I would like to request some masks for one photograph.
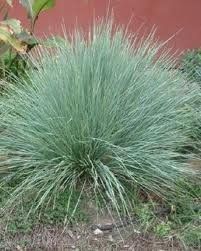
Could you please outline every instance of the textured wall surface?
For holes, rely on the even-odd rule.
[[[71,30],[75,24],[87,27],[92,21],[94,17],[99,17],[106,16],[108,9],[113,10],[115,21],[116,23],[128,25],[130,31],[135,31],[141,26],[141,32],[147,32],[155,25],[157,28],[157,35],[160,40],[164,41],[172,37],[171,41],[169,42],[169,46],[177,50],[181,51],[188,48],[201,47],[201,0],[56,0],[56,7],[41,15],[37,23],[36,32],[39,35],[50,33],[61,33],[61,23],[64,23],[67,30]],[[14,7],[11,12],[11,16],[15,17],[20,17],[21,20],[26,23],[25,13],[23,9],[18,5],[16,0],[14,2]]]

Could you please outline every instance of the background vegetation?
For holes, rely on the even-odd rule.
[[[34,35],[34,30],[38,17],[40,13],[54,7],[56,1],[52,0],[27,0],[19,1],[19,3],[23,5],[27,12],[27,17],[30,22],[30,26],[28,30],[23,27],[18,19],[14,19],[9,17],[9,6],[11,9],[13,1],[11,0],[6,0],[4,4],[1,4],[0,9],[0,13],[2,17],[0,23],[0,64],[1,68],[0,73],[0,78],[2,83],[1,87],[4,88],[5,86],[5,82],[12,82],[15,77],[23,78],[26,74],[25,73],[30,67],[30,60],[28,54],[33,48],[39,44],[43,44],[43,41],[38,39],[38,41]]]

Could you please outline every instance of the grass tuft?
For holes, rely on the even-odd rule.
[[[95,25],[92,29],[87,39],[81,32],[76,32],[72,38],[64,43],[56,43],[54,54],[46,52],[39,52],[43,57],[42,64],[38,70],[28,74],[30,81],[12,86],[0,104],[0,169],[2,184],[11,185],[12,191],[7,202],[11,206],[20,198],[28,197],[33,199],[33,206],[30,210],[36,210],[45,205],[50,198],[55,200],[62,191],[68,191],[65,209],[72,208],[71,203],[75,193],[79,191],[80,195],[71,214],[75,213],[82,195],[88,193],[103,198],[105,202],[110,201],[117,211],[124,208],[125,212],[129,206],[128,196],[131,187],[135,186],[163,198],[168,199],[182,192],[178,181],[187,178],[191,179],[194,174],[185,163],[183,154],[178,150],[188,144],[191,133],[191,120],[193,113],[193,107],[198,98],[196,86],[188,87],[180,71],[169,69],[174,66],[174,61],[169,57],[167,52],[161,52],[162,45],[155,42],[153,34],[141,41],[135,36],[128,35],[120,28],[114,28],[110,23]]]

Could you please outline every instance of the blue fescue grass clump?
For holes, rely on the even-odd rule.
[[[165,51],[161,53],[161,45],[155,43],[152,35],[142,41],[124,32],[121,28],[113,28],[111,24],[101,24],[93,27],[87,39],[81,32],[76,32],[70,40],[63,43],[57,43],[53,53],[45,51],[39,52],[43,57],[41,64],[37,71],[28,73],[30,81],[26,83],[21,83],[11,86],[0,105],[1,112],[0,127],[0,172],[2,176],[2,184],[13,184],[13,191],[9,198],[9,202],[13,202],[22,197],[32,196],[37,204],[36,208],[44,204],[48,197],[56,197],[62,190],[68,190],[68,202],[66,206],[70,207],[72,195],[76,190],[83,194],[87,191],[91,194],[109,199],[117,210],[120,207],[127,208],[128,204],[127,196],[133,186],[166,198],[178,193],[177,181],[194,174],[185,165],[183,155],[179,150],[189,142],[188,138],[191,133],[191,121],[194,103],[197,99],[197,88],[187,86],[185,80],[180,72],[176,70],[169,70],[174,63]]]

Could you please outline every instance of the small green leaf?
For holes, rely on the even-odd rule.
[[[37,18],[40,13],[41,12],[49,9],[55,6],[55,0],[34,0],[32,7],[34,19]]]
[[[37,18],[40,13],[41,12],[49,9],[55,6],[55,0],[19,0],[20,4],[25,7],[28,13],[28,18],[29,16],[32,20],[33,21]]]

